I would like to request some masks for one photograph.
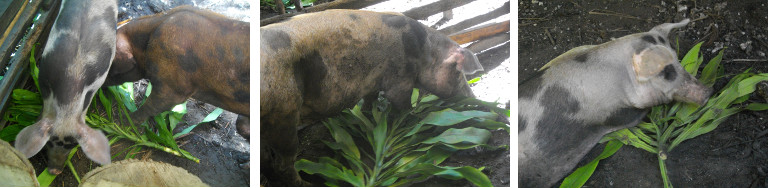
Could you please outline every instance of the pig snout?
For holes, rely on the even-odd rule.
[[[691,103],[695,103],[701,106],[707,103],[708,100],[713,91],[713,89],[706,86],[702,84],[696,80],[689,80],[684,83],[682,87],[677,90],[673,95],[673,99],[676,101],[686,102]]]

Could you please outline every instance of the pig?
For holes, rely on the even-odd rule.
[[[474,97],[464,75],[483,70],[476,56],[470,51],[461,47],[449,38],[415,20],[396,13],[384,13],[356,10],[329,10],[321,12],[299,15],[283,22],[260,27],[260,64],[261,170],[268,180],[289,185],[310,185],[298,176],[294,164],[297,154],[297,126],[302,118],[309,117],[321,118],[333,116],[354,105],[363,98],[367,101],[374,101],[380,91],[396,109],[409,109],[412,88],[421,88],[443,98],[457,96]]]
[[[651,107],[675,101],[689,102],[704,105],[713,90],[702,84],[682,68],[667,36],[672,29],[685,26],[690,20],[686,19],[678,23],[667,23],[659,25],[647,32],[629,35],[603,44],[577,47],[559,56],[548,63],[532,78],[519,83],[519,120],[518,124],[519,168],[519,187],[550,187],[569,173],[586,154],[605,134],[639,124]]]
[[[249,79],[250,27],[249,23],[231,19],[211,11],[189,6],[179,6],[168,11],[131,20],[121,23],[117,30],[116,53],[105,86],[115,85],[147,78],[154,88],[144,104],[131,114],[132,121],[140,124],[150,117],[167,110],[189,98],[193,98],[238,114],[237,132],[246,139],[250,139],[249,126]]]
[[[274,1],[277,9],[278,12],[279,10],[279,14],[283,14],[286,13],[285,9],[285,5],[283,1],[281,0],[277,0],[279,1]],[[301,3],[301,0],[290,0],[290,3],[292,3],[297,11],[302,11],[303,9],[303,7]]]
[[[115,40],[117,17],[117,0],[84,1],[80,0],[64,0],[61,4],[61,8],[48,37],[39,66],[39,84],[41,95],[43,99],[43,109],[37,122],[23,129],[16,137],[15,147],[29,158],[40,151],[47,144],[48,171],[53,174],[60,174],[70,150],[79,144],[87,157],[99,164],[104,165],[110,163],[110,147],[107,139],[103,133],[89,127],[85,122],[86,111],[94,94],[106,79],[111,60],[115,53]]]

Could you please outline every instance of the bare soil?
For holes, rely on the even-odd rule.
[[[720,90],[731,77],[748,69],[761,74],[768,71],[768,36],[768,2],[759,0],[731,1],[642,0],[638,1],[621,1],[611,0],[589,1],[557,0],[549,1],[518,1],[519,44],[519,80],[525,80],[547,62],[570,49],[583,45],[600,44],[633,33],[644,32],[661,23],[678,21],[689,17],[693,23],[672,33],[670,39],[678,38],[680,57],[698,42],[704,42],[701,48],[706,63],[721,49],[725,49],[723,64],[727,76],[715,85],[715,90]],[[667,156],[668,173],[672,183],[678,187],[768,187],[768,138],[768,120],[765,112],[743,111],[731,117],[711,132],[684,142]],[[656,155],[630,146],[625,146],[614,155],[600,162],[595,173],[584,187],[663,187]],[[582,165],[596,157],[605,145],[599,144],[582,161]],[[766,102],[765,98],[753,93],[748,102]]]

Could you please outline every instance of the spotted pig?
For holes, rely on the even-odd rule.
[[[104,134],[89,127],[85,122],[86,111],[95,92],[100,88],[106,77],[110,66],[110,62],[115,52],[115,40],[117,13],[116,0],[83,1],[79,0],[64,0],[61,4],[59,13],[50,32],[39,66],[39,85],[43,100],[43,109],[38,122],[23,129],[16,137],[15,147],[29,158],[39,152],[47,142],[48,171],[53,174],[60,174],[70,150],[79,144],[88,158],[102,165],[110,163],[110,147],[107,139]]]
[[[219,14],[190,6],[180,6],[165,12],[134,19],[120,25],[117,31],[116,54],[105,85],[115,85],[147,78],[153,86],[151,93],[146,102],[135,112],[130,115],[135,122],[143,122],[148,118],[164,111],[170,110],[173,106],[183,102],[189,98],[194,98],[240,115],[237,121],[238,133],[249,140],[249,125],[248,121],[249,111],[249,38],[249,23],[231,19]]]
[[[684,70],[667,36],[672,29],[685,26],[690,20],[686,19],[678,23],[667,23],[654,27],[651,31],[629,35],[604,44],[583,46],[571,50],[550,61],[537,75],[519,84],[519,187],[550,187],[565,176],[605,134],[621,129],[636,126],[643,118],[651,107],[675,101],[693,102],[702,105],[706,102],[712,90],[699,82]]]
[[[440,33],[416,21],[400,14],[353,10],[331,10],[322,12],[300,15],[284,22],[261,27],[260,59],[261,161],[262,173],[269,178],[290,185],[308,185],[298,175],[293,165],[297,154],[297,125],[302,117],[329,117],[351,107],[362,98],[372,101],[381,90],[394,107],[402,109],[409,108],[411,91],[415,87],[431,92],[440,97],[473,96],[464,76],[483,69],[475,55]]]

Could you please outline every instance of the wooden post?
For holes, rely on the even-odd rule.
[[[463,44],[477,40],[500,33],[507,32],[510,30],[510,21],[508,20],[503,22],[489,25],[481,27],[451,35],[449,37],[453,40],[460,44]]]

